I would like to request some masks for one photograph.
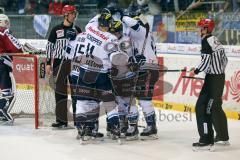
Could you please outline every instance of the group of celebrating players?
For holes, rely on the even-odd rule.
[[[147,126],[139,136],[144,137],[157,138],[157,129],[156,124],[155,111],[151,101],[153,94],[154,85],[158,79],[158,61],[156,55],[156,50],[155,43],[149,28],[149,24],[143,19],[141,15],[131,14],[124,16],[121,11],[113,8],[105,8],[86,25],[85,31],[77,35],[76,38],[68,43],[65,54],[66,58],[72,60],[71,83],[74,92],[73,96],[76,103],[76,126],[78,130],[78,139],[84,136],[101,137],[104,135],[98,132],[98,121],[100,110],[106,111],[107,130],[108,134],[111,138],[116,139],[123,135],[129,140],[137,139],[139,134],[138,127],[138,119],[139,115],[136,103],[136,98],[139,98],[139,104],[143,109],[144,114]],[[97,92],[97,96],[93,95]]]

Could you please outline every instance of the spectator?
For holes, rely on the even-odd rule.
[[[163,12],[170,12],[174,11],[174,0],[161,0],[160,5]]]
[[[51,14],[57,15],[61,15],[62,10],[65,5],[69,5],[71,1],[71,4],[74,3],[74,0],[50,0],[49,4],[49,8],[48,12]]]
[[[29,14],[41,14],[48,13],[48,8],[50,1],[51,0],[28,0],[28,2],[26,6],[26,9]]]
[[[48,13],[51,14],[57,15],[61,15],[62,7],[63,9],[63,4],[61,0],[51,0],[53,1],[49,3],[49,8]]]
[[[25,10],[26,0],[18,0],[18,14],[24,14],[25,12]]]
[[[3,9],[3,11],[10,11],[11,10],[14,3],[14,0],[0,0],[0,7],[4,8]]]

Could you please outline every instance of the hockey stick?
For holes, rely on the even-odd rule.
[[[187,70],[185,69],[175,69],[171,70],[165,69],[167,70],[157,70],[160,72],[187,72]]]
[[[63,55],[59,66],[57,67],[59,67],[55,78],[54,81],[55,85],[57,81],[60,73],[60,71],[62,68],[63,64],[66,59],[65,60],[65,55],[66,49],[64,49]],[[68,43],[66,44],[68,44],[70,40],[68,38]],[[64,76],[64,78],[65,78],[65,77]]]
[[[182,78],[197,79],[198,80],[206,80],[204,78],[198,77],[185,76],[182,76]]]
[[[131,106],[134,98],[134,94],[136,90],[136,87],[139,75],[139,71],[138,72],[137,70],[136,75],[134,78],[134,83],[132,84],[134,84],[133,88],[133,92],[131,96],[130,97],[129,104],[128,113],[130,112]],[[141,55],[143,55],[145,50],[146,45],[149,32],[150,32],[150,28],[146,26],[149,26],[145,24],[146,27],[142,26],[143,27],[146,29],[146,32],[144,40],[143,47],[141,53]],[[141,61],[137,64],[138,67],[138,71],[140,68],[141,64],[142,66],[142,61]]]

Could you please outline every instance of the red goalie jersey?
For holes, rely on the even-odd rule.
[[[8,29],[4,27],[0,27],[0,55],[4,54],[5,53],[22,53],[23,51],[22,52],[22,47],[20,43],[17,38],[16,38],[10,33],[9,29]]]

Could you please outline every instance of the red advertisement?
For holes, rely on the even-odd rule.
[[[13,60],[13,74],[15,78],[17,84],[34,84],[34,63],[33,58],[19,57],[14,57]]]

